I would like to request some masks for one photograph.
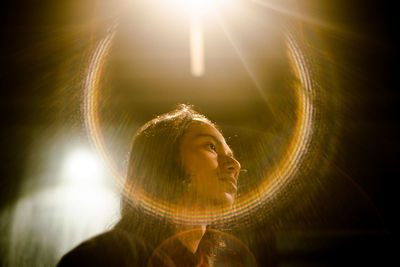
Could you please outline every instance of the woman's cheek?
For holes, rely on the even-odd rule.
[[[205,170],[210,170],[217,169],[218,167],[218,160],[217,156],[208,154],[209,155],[204,156],[201,161],[202,161],[202,168]]]

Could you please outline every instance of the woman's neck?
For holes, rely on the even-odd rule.
[[[177,227],[177,233],[178,231],[177,237],[184,246],[190,251],[194,254],[195,254],[197,250],[201,240],[204,235],[206,231],[206,225],[179,225],[181,226]]]
[[[204,235],[206,231],[207,223],[200,224],[200,222],[193,222],[193,224],[189,223],[176,223],[176,231],[177,237],[184,246],[195,255],[201,240]],[[182,208],[178,209],[178,213],[184,214],[187,213],[204,213],[211,209],[203,203],[199,203],[197,199],[183,198],[181,203],[177,204]]]

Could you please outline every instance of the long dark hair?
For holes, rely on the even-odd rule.
[[[183,168],[181,161],[179,148],[181,139],[194,121],[201,121],[218,127],[203,115],[194,110],[192,106],[181,104],[174,110],[158,116],[145,124],[138,130],[134,137],[132,142],[126,183],[126,188],[145,190],[148,195],[160,201],[165,201],[174,203],[187,191],[190,181]],[[162,242],[176,233],[176,227],[170,218],[148,214],[144,210],[140,205],[132,201],[130,194],[124,194],[122,199],[121,220],[115,227],[140,235],[146,240],[143,241],[156,248]],[[222,243],[212,232],[206,231],[198,248],[196,257],[205,256],[208,262],[212,261],[214,254],[214,250]]]
[[[203,115],[197,112],[190,105],[180,104],[175,110],[156,117],[142,126],[135,135],[132,142],[130,155],[128,163],[128,170],[126,184],[126,188],[137,189],[143,190],[154,199],[158,201],[166,201],[171,203],[175,203],[187,189],[189,181],[181,163],[179,147],[181,138],[185,134],[192,123],[196,120],[215,125]],[[123,196],[122,209],[122,218],[131,211],[131,196],[127,194]]]

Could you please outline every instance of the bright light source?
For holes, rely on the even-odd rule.
[[[204,75],[205,70],[204,57],[204,43],[202,21],[202,17],[205,13],[210,12],[215,4],[221,2],[221,0],[165,0],[168,4],[172,5],[175,9],[179,10],[183,10],[189,15],[190,25],[190,37],[189,35],[190,43],[190,58],[191,74],[198,77]]]
[[[99,186],[65,185],[61,185],[56,187],[43,190],[19,200],[16,205],[12,210],[12,217],[7,219],[12,220],[10,232],[10,253],[8,257],[9,266],[22,266],[26,265],[26,256],[35,261],[29,263],[30,266],[40,266],[44,265],[55,266],[57,261],[68,251],[86,239],[102,232],[119,219],[119,208],[120,198],[118,193],[109,188]],[[51,259],[55,262],[47,262],[43,263],[43,259]]]
[[[181,14],[189,17],[190,31],[189,35],[190,45],[190,71],[192,75],[198,77],[204,75],[205,71],[205,60],[203,24],[203,17],[211,14],[216,10],[233,1],[225,0],[164,0],[162,1],[157,1],[157,7],[167,11],[166,13]]]
[[[92,182],[96,183],[101,182],[104,175],[103,170],[101,163],[94,153],[92,153],[83,149],[80,149],[73,152],[68,156],[64,165],[63,176],[71,182],[78,183],[83,183]]]
[[[204,61],[204,47],[203,32],[201,23],[200,19],[193,18],[191,23],[190,32],[190,47],[191,67],[191,71],[192,75],[197,76],[202,76],[204,73],[205,66]]]
[[[190,58],[191,74],[198,77],[203,75],[205,71],[204,56],[204,43],[202,21],[202,15],[210,10],[215,1],[209,0],[170,0],[173,1],[181,8],[183,7],[190,16]]]
[[[180,0],[188,11],[190,15],[190,49],[191,67],[191,71],[192,75],[198,77],[204,75],[205,70],[204,55],[204,43],[202,21],[202,14],[210,10],[213,0],[190,0],[186,1],[184,0]]]
[[[10,206],[6,213],[0,212],[0,226],[4,219],[10,220],[9,251],[5,260],[9,266],[24,266],[29,258],[29,266],[55,266],[61,256],[86,239],[106,230],[120,218],[120,189],[113,184],[111,178],[102,166],[100,158],[82,143],[75,147],[58,146],[56,150],[58,156],[64,147],[65,155],[54,160],[60,160],[59,169],[53,168],[58,164],[51,163],[49,169],[36,178],[40,181],[50,178],[49,183],[42,184],[36,189],[28,178],[22,185],[23,192],[14,206]],[[106,182],[108,177],[110,182]]]
[[[213,1],[211,0],[190,0],[184,1],[186,0],[179,0],[185,3],[184,4],[188,11],[192,14],[200,14],[207,11],[212,7]]]
[[[213,0],[164,0],[168,3],[179,9],[183,9],[190,14],[200,14],[210,10],[210,9],[214,3],[219,1]]]

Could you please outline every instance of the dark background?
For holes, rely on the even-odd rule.
[[[399,168],[397,164],[399,157],[399,130],[396,111],[399,94],[397,81],[399,53],[397,34],[395,1],[325,1],[323,6],[317,1],[297,2],[307,14],[339,27],[344,31],[337,31],[321,27],[311,27],[328,46],[330,55],[327,61],[335,71],[337,79],[335,84],[341,95],[341,126],[331,128],[332,132],[338,131],[338,140],[327,177],[331,182],[332,188],[325,197],[319,196],[328,205],[319,209],[327,213],[313,223],[305,224],[308,230],[318,230],[317,240],[328,240],[332,245],[326,248],[322,245],[314,251],[299,252],[295,244],[292,252],[282,253],[277,258],[283,261],[304,262],[314,253],[325,260],[334,258],[342,260],[352,254],[354,262],[372,259],[389,263],[387,258],[395,247],[393,240],[398,231],[397,183]],[[20,188],[26,174],[29,161],[34,155],[33,147],[42,132],[58,131],[63,127],[77,127],[83,123],[72,107],[80,109],[80,95],[65,94],[66,90],[74,91],[78,88],[82,73],[74,73],[78,68],[70,67],[82,63],[87,48],[91,41],[85,36],[90,26],[90,11],[95,6],[93,1],[33,1],[13,2],[2,2],[0,9],[1,58],[0,83],[1,87],[0,108],[1,119],[0,190],[0,211],[11,205],[18,199]],[[304,222],[294,215],[283,223],[287,229],[304,231]],[[1,252],[7,251],[9,223],[2,222],[0,232]],[[289,243],[293,240],[303,240],[312,237],[287,234],[280,238]],[[102,18],[98,23],[108,23],[118,11],[110,9],[110,13]],[[353,254],[347,251],[346,246],[352,247]],[[82,12],[68,12],[80,8]]]

